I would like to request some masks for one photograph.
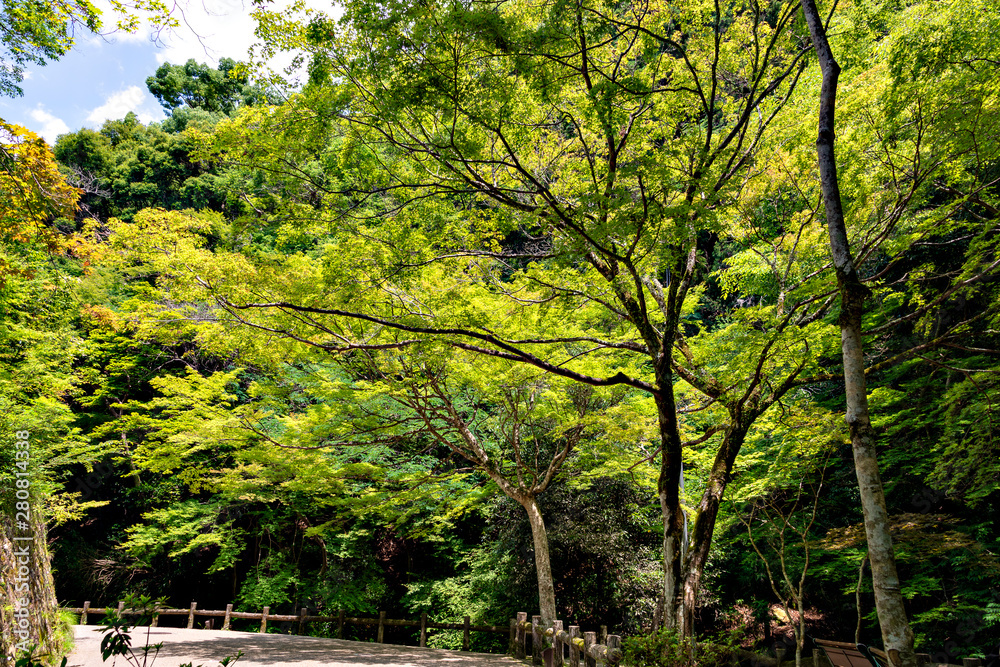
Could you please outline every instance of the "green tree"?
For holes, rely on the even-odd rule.
[[[73,45],[75,29],[84,28],[95,33],[101,28],[100,11],[87,0],[73,0],[53,3],[36,0],[4,0],[0,9],[0,45],[0,94],[7,96],[20,96],[24,93],[18,84],[23,81],[25,69],[32,64],[45,65],[48,60],[54,60],[64,55]]]
[[[0,449],[0,503],[4,515],[0,523],[0,570],[5,604],[0,611],[0,658],[5,662],[36,644],[53,657],[61,650],[57,607],[47,546],[46,521],[58,512],[50,498],[56,488],[57,462],[77,440],[66,398],[74,390],[70,367],[79,349],[79,338],[72,324],[77,303],[70,287],[80,270],[68,255],[66,242],[52,227],[56,218],[73,214],[78,193],[63,180],[44,141],[24,128],[0,122],[0,293],[0,435],[7,444]]]
[[[450,204],[472,226],[450,234],[430,241],[475,263],[494,257],[520,271],[529,292],[518,294],[498,279],[492,287],[515,307],[528,293],[533,303],[599,304],[610,319],[626,323],[626,329],[595,327],[573,337],[582,347],[580,358],[606,353],[642,356],[649,365],[649,379],[622,372],[596,375],[575,370],[582,363],[545,350],[561,339],[550,331],[531,337],[491,334],[463,316],[409,321],[330,302],[306,306],[301,300],[280,299],[286,308],[327,318],[352,317],[419,335],[446,335],[455,347],[535,365],[543,370],[594,386],[625,385],[649,393],[657,404],[662,461],[659,491],[664,519],[665,589],[670,621],[692,632],[693,610],[682,584],[683,521],[679,493],[682,443],[674,393],[676,358],[673,349],[683,315],[694,307],[692,290],[699,281],[698,244],[713,227],[717,208],[751,158],[753,148],[799,75],[802,52],[789,35],[790,10],[779,6],[767,18],[760,7],[735,10],[737,18],[723,23],[724,10],[659,6],[640,14],[598,3],[567,11],[524,3],[516,12],[482,6],[437,8],[393,5],[383,11],[360,2],[347,8],[343,38],[332,23],[318,16],[299,34],[312,59],[311,80],[319,90],[312,98],[344,118],[344,148],[377,165],[342,187],[337,182],[320,191],[360,223],[367,216],[394,213],[431,197]],[[727,88],[720,72],[746,68],[746,88]],[[230,312],[257,312],[263,302],[224,298]],[[529,252],[510,252],[517,236],[535,246]],[[721,458],[723,466],[738,450],[739,435]],[[400,259],[390,275],[413,265],[416,258]],[[710,540],[711,510],[698,539]],[[326,86],[324,76],[347,82],[343,89]],[[287,43],[289,36],[281,32],[271,42]],[[754,53],[746,59],[740,55],[748,44]],[[493,248],[480,241],[491,235]]]
[[[814,2],[807,0],[802,6],[823,75],[819,106],[818,161],[833,262],[836,270],[841,300],[841,328],[848,424],[850,428],[863,509],[876,603],[885,649],[894,665],[916,665],[912,633],[903,604],[902,588],[897,571],[886,503],[875,450],[876,436],[870,419],[863,350],[863,324],[865,301],[872,292],[861,282],[856,255],[851,249],[834,149],[834,123],[840,67],[831,50],[823,20]],[[904,204],[919,191],[920,186],[937,165],[924,166],[918,161],[913,164],[906,182],[896,195]],[[991,270],[978,257],[974,257],[963,282],[980,280]],[[972,173],[970,178],[955,178],[961,188],[975,194],[984,187],[980,174]],[[921,120],[935,113],[918,106],[915,116]],[[933,68],[942,66],[931,47],[929,55]],[[919,137],[915,152],[918,158],[926,158],[919,143],[928,138]],[[982,146],[985,155],[996,156],[992,145]],[[886,220],[886,229],[891,230],[895,223],[891,213]],[[923,102],[933,99],[922,95],[917,97]],[[906,113],[900,110],[890,110],[893,115]],[[958,102],[953,98],[946,103],[950,106]],[[950,207],[941,207],[950,214]]]
[[[146,79],[147,87],[169,113],[183,106],[229,115],[233,114],[242,105],[274,104],[281,101],[261,87],[250,83],[248,71],[231,58],[221,58],[217,69],[190,59],[183,66],[164,63],[159,67],[154,75]]]
[[[87,129],[61,135],[55,144],[54,152],[69,180],[84,191],[79,218],[93,217],[105,222],[112,216],[130,220],[140,209],[154,207],[172,210],[188,209],[224,211],[229,203],[224,186],[224,177],[214,165],[194,159],[191,154],[199,132],[208,132],[221,116],[200,110],[178,110],[164,122],[143,126],[131,111],[125,118],[106,122],[98,132]]]

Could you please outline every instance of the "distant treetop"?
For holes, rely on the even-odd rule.
[[[222,58],[217,69],[190,59],[183,66],[166,63],[160,66],[154,75],[145,79],[148,89],[168,112],[184,106],[230,115],[241,106],[274,103],[278,102],[261,87],[250,83],[247,72],[242,70],[237,62],[228,58]]]

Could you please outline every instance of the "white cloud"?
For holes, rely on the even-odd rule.
[[[250,15],[251,9],[250,3],[239,0],[215,0],[198,2],[193,0],[181,7],[179,2],[177,16],[180,26],[160,36],[164,47],[157,54],[157,61],[181,64],[192,58],[213,65],[222,57],[245,59],[249,47],[253,41],[255,24]]]
[[[100,35],[81,35],[87,44],[97,47],[122,43],[150,43],[158,45],[158,62],[182,63],[191,58],[213,64],[221,57],[243,58],[254,39],[253,31],[256,26],[250,16],[252,5],[250,0],[171,0],[166,3],[170,10],[171,18],[177,21],[178,27],[154,31],[142,12],[138,12],[140,23],[138,28],[132,32],[116,29],[121,15],[115,12],[109,0],[92,0],[101,15],[103,25]],[[306,0],[308,4],[324,0]],[[332,6],[332,0],[326,0],[325,4]]]
[[[117,24],[122,19],[122,15],[116,12],[109,0],[92,0],[92,3],[101,14],[102,27],[99,35],[88,34],[85,38],[92,45],[101,45],[107,43],[135,43],[149,40],[149,31],[142,25],[132,33],[117,29]]]
[[[85,120],[97,126],[107,120],[114,120],[123,118],[128,112],[135,112],[139,120],[144,124],[158,119],[161,114],[155,114],[150,110],[157,106],[154,98],[145,90],[134,85],[111,95],[106,99],[104,104],[92,110]]]
[[[158,36],[162,46],[155,55],[158,63],[184,64],[189,58],[215,66],[219,58],[226,57],[241,60],[246,59],[250,46],[257,40],[255,35],[256,21],[250,16],[253,9],[250,0],[180,0],[174,4],[175,14],[180,26]],[[333,0],[304,0],[307,8],[338,16],[343,12]],[[293,0],[278,0],[268,6],[269,11],[280,12],[293,4]]]
[[[171,8],[171,17],[178,22],[178,26],[154,32],[148,23],[142,23],[136,32],[129,33],[114,29],[119,16],[113,10],[110,0],[94,0],[95,6],[101,11],[104,27],[104,35],[88,35],[84,38],[89,45],[97,48],[118,43],[132,43],[145,42],[155,46],[155,58],[157,63],[183,64],[190,59],[213,66],[223,57],[246,60],[251,45],[258,41],[254,32],[257,24],[250,14],[254,10],[252,0],[169,0],[166,5]],[[282,12],[300,1],[307,10],[327,13],[337,18],[344,12],[337,0],[271,0],[267,11]],[[278,58],[270,65],[278,70],[291,61],[291,56]]]
[[[41,124],[41,128],[36,132],[41,136],[51,145],[55,143],[56,137],[60,134],[66,133],[70,131],[69,127],[62,119],[51,114],[40,104],[37,107],[29,112],[30,117],[36,122]]]

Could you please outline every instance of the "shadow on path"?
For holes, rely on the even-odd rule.
[[[288,635],[193,629],[150,628],[148,638],[146,628],[136,628],[131,634],[134,647],[164,642],[158,656],[147,667],[176,667],[189,662],[207,667],[218,667],[220,660],[241,650],[246,654],[236,663],[237,667],[344,667],[349,666],[420,667],[443,664],[447,667],[524,667],[522,663],[508,656],[467,652]],[[105,666],[100,653],[101,632],[96,632],[97,626],[78,626],[73,627],[77,644],[67,663],[68,667],[101,667]],[[126,662],[120,657],[115,667],[126,667]]]

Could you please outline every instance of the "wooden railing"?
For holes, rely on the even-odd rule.
[[[345,625],[377,626],[377,643],[384,643],[384,632],[386,627],[420,627],[419,646],[426,646],[428,629],[463,630],[463,650],[469,650],[471,632],[509,633],[512,629],[507,627],[470,624],[470,616],[464,616],[464,623],[437,623],[429,621],[426,613],[422,614],[419,620],[402,620],[386,618],[386,612],[380,610],[378,618],[347,617],[344,610],[340,610],[336,616],[325,616],[309,615],[306,608],[301,608],[298,615],[272,614],[266,605],[260,613],[232,611],[233,604],[227,604],[225,611],[197,609],[197,602],[192,602],[188,609],[157,608],[152,614],[151,627],[157,627],[160,616],[187,616],[187,629],[193,629],[195,618],[199,616],[223,619],[222,630],[230,630],[231,619],[260,620],[259,633],[266,633],[268,621],[288,622],[297,623],[297,634],[303,635],[308,622],[337,622],[337,638],[343,638]],[[87,600],[82,608],[65,608],[70,612],[80,614],[80,624],[86,625],[90,615],[103,615],[108,612],[102,608],[92,608]],[[118,602],[117,609],[119,615],[138,612],[124,608],[124,603]],[[212,627],[210,621],[206,628]]]
[[[622,659],[621,638],[617,635],[607,635],[604,625],[599,639],[597,632],[580,632],[579,626],[570,626],[564,630],[562,621],[556,620],[549,626],[543,626],[541,616],[533,616],[529,623],[526,612],[519,612],[516,618],[511,620],[511,634],[512,644],[511,651],[517,659],[527,659],[528,643],[530,642],[531,660],[534,665],[544,665],[551,667],[562,665],[567,653],[570,667],[581,667],[582,660],[585,667],[596,667],[598,662],[608,665],[618,665]],[[551,647],[543,648],[544,643],[551,643]]]
[[[259,633],[266,633],[268,621],[297,623],[297,634],[303,635],[308,622],[337,622],[337,638],[343,638],[345,625],[377,626],[377,643],[384,643],[385,627],[420,627],[419,646],[426,647],[428,629],[463,630],[463,650],[470,650],[470,632],[509,633],[510,640],[509,652],[519,659],[526,660],[530,649],[531,664],[552,667],[562,666],[568,657],[570,667],[596,667],[598,662],[608,666],[621,664],[622,655],[620,636],[607,634],[607,626],[601,626],[601,632],[580,632],[579,626],[570,626],[565,630],[562,621],[556,620],[549,626],[543,626],[541,616],[532,616],[529,622],[527,613],[520,611],[507,627],[470,624],[470,616],[464,616],[464,623],[435,623],[429,621],[426,612],[417,620],[386,619],[386,612],[380,610],[378,618],[348,617],[343,609],[335,616],[308,615],[307,608],[301,608],[298,615],[272,614],[266,605],[260,613],[232,611],[233,604],[227,604],[225,611],[198,609],[195,601],[186,609],[157,608],[152,615],[151,626],[157,628],[159,616],[187,616],[187,629],[193,629],[196,616],[224,619],[221,630],[230,630],[231,619],[260,620]],[[916,657],[920,667],[982,667],[984,661],[974,658],[962,659],[962,666],[935,662],[929,654],[918,653]],[[87,600],[82,608],[65,608],[70,612],[80,614],[80,624],[87,625],[90,615],[103,615],[108,612],[102,608],[93,608]],[[813,650],[813,666],[830,665],[817,648]],[[124,608],[124,603],[118,602],[117,609],[119,615],[138,612]],[[780,664],[788,656],[780,656],[776,662]],[[212,624],[210,620],[205,627],[210,629]]]

